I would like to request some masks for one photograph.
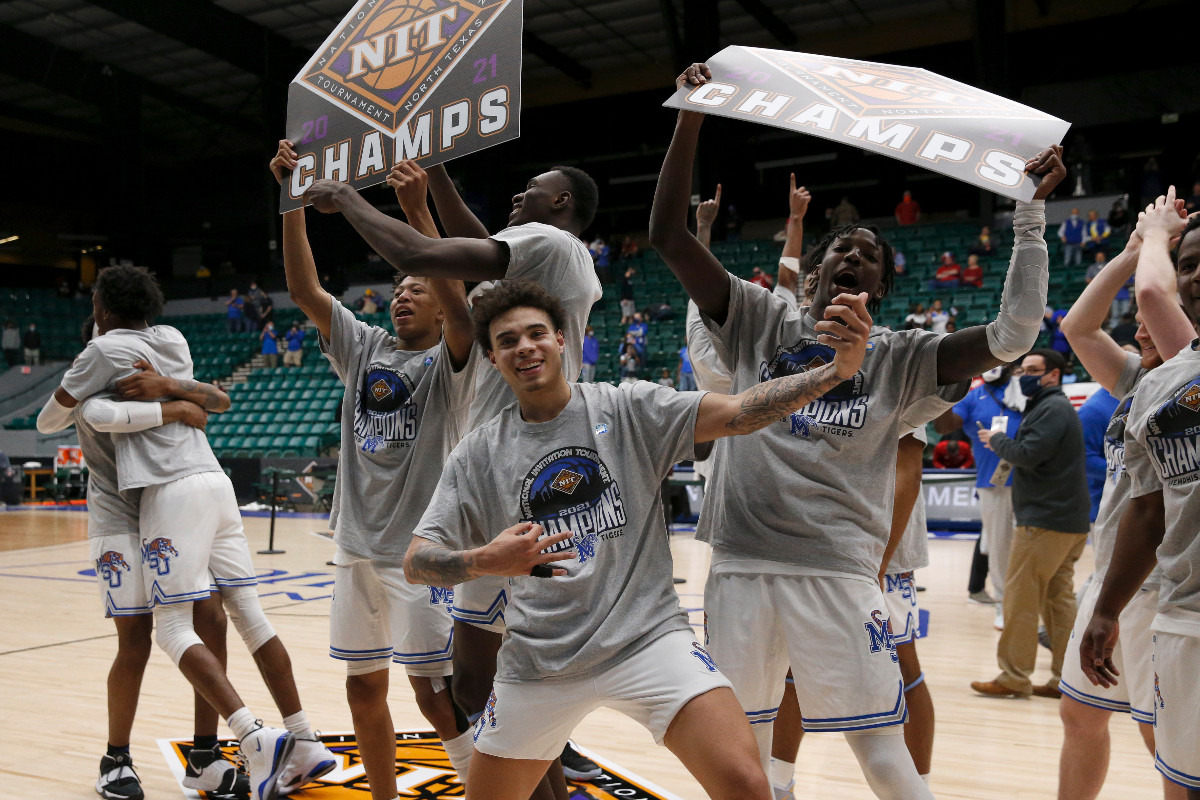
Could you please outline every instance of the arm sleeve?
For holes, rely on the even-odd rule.
[[[74,421],[73,410],[60,404],[54,394],[52,393],[37,418],[37,430],[43,434],[55,433],[66,429],[72,426]]]
[[[1030,468],[1042,463],[1051,458],[1061,444],[1065,431],[1066,425],[1063,413],[1076,413],[1072,410],[1055,408],[1044,411],[1024,421],[1018,433],[1020,439],[1013,439],[1003,434],[996,434],[990,439],[991,448],[998,456],[1016,466]]]
[[[110,433],[128,433],[142,431],[163,425],[161,402],[119,401],[93,397],[84,402],[80,412],[85,420],[98,431]]]
[[[986,334],[990,351],[997,358],[1006,362],[1013,362],[1033,347],[1042,324],[1048,289],[1049,256],[1044,238],[1045,222],[1045,201],[1038,200],[1027,203],[1018,203],[1013,221],[1014,243],[1008,271],[1002,292],[1000,309],[995,320],[986,325]]]
[[[698,456],[695,441],[695,428],[700,404],[705,392],[682,392],[645,381],[623,384],[618,388],[625,424],[635,435],[634,440],[645,458],[653,465],[657,481],[662,481],[678,461],[707,457],[708,445],[700,447],[702,453]]]

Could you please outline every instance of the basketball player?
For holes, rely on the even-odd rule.
[[[484,716],[478,720],[468,799],[523,800],[564,745],[573,727],[590,711],[604,704],[637,719],[678,756],[711,797],[769,797],[769,784],[755,758],[753,738],[727,682],[695,639],[672,587],[671,562],[658,487],[676,461],[696,458],[713,439],[750,433],[809,402],[859,370],[870,328],[865,295],[839,295],[827,314],[845,319],[846,327],[829,319],[816,324],[823,342],[837,353],[830,365],[756,386],[735,396],[675,391],[640,381],[617,388],[607,384],[568,384],[561,370],[565,317],[560,303],[534,283],[506,282],[475,302],[476,337],[517,397],[517,403],[466,437],[449,458],[433,500],[416,532],[405,563],[408,578],[435,585],[454,585],[488,573],[511,576],[513,593],[493,691]]]
[[[995,322],[945,335],[916,331],[873,333],[862,374],[753,439],[724,439],[715,446],[714,487],[699,523],[711,532],[714,554],[705,600],[714,657],[731,679],[743,707],[753,720],[764,766],[770,757],[770,717],[779,704],[783,680],[790,660],[806,731],[843,731],[876,795],[891,798],[929,798],[930,794],[898,734],[907,716],[901,675],[878,577],[891,519],[878,497],[890,497],[894,475],[871,467],[894,462],[902,426],[923,423],[912,408],[918,401],[1026,353],[1037,337],[1044,308],[1048,267],[1043,200],[1065,175],[1059,148],[1051,148],[1026,164],[1027,170],[1043,176],[1031,203],[1019,203],[1015,217],[1016,243],[1000,312]],[[813,327],[838,292],[866,292],[875,304],[887,294],[894,276],[893,249],[876,230],[855,225],[833,230],[811,253],[809,265],[820,270],[813,304],[803,313],[790,311],[784,302],[729,274],[685,228],[693,158],[703,115],[682,111],[659,180],[651,221],[651,240],[700,309],[733,376],[733,391],[742,391],[769,377],[802,371],[827,362],[830,354],[813,336]],[[712,77],[706,66],[695,63],[680,76],[679,85],[701,85]],[[742,490],[750,475],[759,491]]]
[[[464,203],[443,166],[430,170],[430,189],[439,218],[450,238],[432,239],[374,209],[349,185],[334,181],[316,181],[304,197],[321,212],[341,212],[373,249],[396,267],[412,274],[480,281],[532,279],[561,301],[567,315],[564,331],[566,349],[562,363],[567,381],[576,381],[581,370],[583,335],[590,309],[603,294],[590,256],[580,237],[591,224],[599,200],[594,181],[582,169],[560,166],[530,179],[523,192],[515,195],[507,227],[492,237]],[[482,714],[492,688],[496,656],[505,628],[504,615],[509,595],[507,579],[489,576],[456,588],[451,613],[454,618],[454,699],[473,722]],[[468,427],[472,430],[489,420],[516,398],[495,370],[480,369]],[[558,764],[552,766],[550,783],[540,787],[534,800],[566,800],[566,784],[557,778]]]
[[[390,309],[394,333],[361,322],[321,287],[306,233],[304,208],[284,214],[284,262],[290,296],[318,328],[322,348],[347,390],[342,406],[341,457],[330,523],[337,546],[334,596],[330,621],[330,656],[347,662],[347,696],[373,800],[396,798],[395,730],[387,702],[390,663],[403,664],[423,716],[435,728],[463,784],[473,744],[465,718],[458,721],[450,691],[452,632],[448,593],[411,585],[404,578],[402,563],[413,529],[428,504],[445,458],[464,433],[474,386],[473,329],[462,281],[417,278],[397,272]],[[394,167],[388,178],[411,225],[426,236],[438,237],[426,200],[428,178],[416,162],[404,161]],[[292,142],[283,139],[270,167],[278,181],[296,166]]]
[[[155,403],[122,401],[97,394],[75,407],[67,418],[55,424],[46,419],[53,411],[38,416],[38,431],[49,434],[75,425],[79,444],[88,465],[88,539],[106,615],[114,620],[118,649],[107,679],[108,743],[96,785],[97,794],[110,800],[140,800],[144,795],[130,755],[130,736],[140,694],[140,687],[152,644],[153,618],[141,571],[137,497],[127,499],[119,493],[113,433],[129,433],[178,422],[203,430],[208,420],[204,408],[229,408],[229,397],[208,384],[194,383],[188,386],[173,385],[166,394],[176,399]],[[217,751],[217,714],[198,693],[195,699],[195,738],[184,780],[185,787],[209,791],[215,797],[249,794],[249,780]],[[225,616],[216,593],[195,604],[194,622],[197,633],[223,664],[225,660]],[[91,339],[95,320],[89,316],[82,328],[84,346]]]
[[[1195,721],[1195,709],[1200,706],[1200,687],[1194,678],[1200,657],[1200,507],[1200,339],[1194,338],[1173,357],[1141,379],[1125,422],[1125,466],[1131,481],[1130,495],[1091,618],[1080,639],[1080,667],[1092,684],[1106,690],[1119,686],[1120,668],[1116,666],[1119,621],[1157,565],[1160,575],[1157,611],[1150,624],[1154,646],[1152,700],[1156,768],[1169,780],[1186,788],[1188,800],[1200,800],[1200,748]],[[1200,237],[1189,231],[1172,189],[1141,214],[1136,233],[1143,237],[1137,272],[1139,303],[1158,302],[1169,295],[1171,269],[1169,249],[1172,238],[1186,232],[1177,254],[1176,289],[1189,317],[1200,311]],[[1156,345],[1164,352],[1182,340],[1178,326],[1180,311],[1166,303],[1153,314],[1161,319],[1142,318]],[[1126,647],[1126,665],[1132,647]]]
[[[139,527],[142,543],[142,568],[155,619],[158,642],[197,691],[223,716],[241,744],[250,775],[252,797],[261,800],[295,788],[336,767],[336,761],[311,732],[299,700],[287,652],[258,603],[255,575],[231,483],[218,464],[202,432],[176,423],[136,433],[115,435],[118,489],[123,495],[140,488]],[[175,328],[148,324],[162,310],[163,296],[153,276],[143,268],[116,265],[99,272],[92,301],[99,333],[76,359],[43,413],[61,420],[79,403],[134,372],[134,362],[146,360],[163,379],[191,381],[192,365],[186,342]],[[265,728],[241,701],[226,677],[218,659],[194,632],[193,605],[209,596],[210,580],[216,583],[229,616],[251,652],[288,729]]]

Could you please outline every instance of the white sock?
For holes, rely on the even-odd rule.
[[[773,786],[783,789],[789,786],[793,780],[795,767],[794,763],[772,757],[770,763],[770,779]]]
[[[457,772],[461,784],[466,785],[469,767],[474,751],[473,731],[469,729],[455,738],[444,742],[444,748],[452,765]]]
[[[920,776],[927,786],[931,786],[930,779],[930,774],[927,773]]]
[[[313,739],[314,735],[309,725],[305,712],[301,710],[291,715],[284,718],[283,722],[287,730],[300,738]]]
[[[239,741],[243,739],[255,730],[261,727],[260,723],[247,707],[241,707],[227,718],[227,725]]]

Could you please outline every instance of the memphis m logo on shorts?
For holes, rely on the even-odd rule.
[[[477,742],[485,727],[496,728],[497,724],[495,713],[496,697],[494,689],[490,695],[485,707],[484,711],[476,723],[476,728],[473,737],[473,741]]]
[[[170,558],[179,556],[178,552],[173,546],[171,538],[159,537],[148,542],[143,539],[142,556],[144,562],[159,575],[166,575],[170,573]]]
[[[121,587],[121,571],[131,571],[131,567],[120,552],[110,550],[103,553],[96,561],[96,572],[107,582],[112,589]]]
[[[898,655],[891,626],[890,619],[883,617],[883,612],[877,609],[871,612],[871,621],[863,623],[869,638],[869,649],[871,653],[877,653],[886,648],[893,662],[898,662]]]
[[[452,605],[454,598],[454,592],[453,588],[445,587],[433,587],[429,587],[430,595],[430,605]]]
[[[693,642],[691,654],[701,662],[708,671],[713,672],[718,672],[718,668],[715,661],[707,651],[697,642]]]

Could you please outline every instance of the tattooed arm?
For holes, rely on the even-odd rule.
[[[410,583],[449,587],[486,575],[528,576],[535,567],[574,558],[576,553],[568,551],[553,553],[542,552],[547,548],[571,538],[574,534],[568,531],[542,538],[543,527],[533,523],[523,522],[506,529],[484,547],[455,551],[440,543],[418,536],[414,536],[407,551],[404,564],[404,575]],[[559,568],[552,568],[549,575],[558,576],[566,575],[566,570]]]
[[[231,408],[231,400],[225,392],[209,384],[191,380],[181,380],[158,375],[147,361],[141,359],[132,366],[142,371],[116,382],[116,390],[121,400],[156,400],[167,397],[190,401],[201,407],[204,411],[212,413],[221,413]]]
[[[699,444],[723,437],[752,433],[798,410],[856,374],[861,367],[872,323],[866,308],[867,294],[839,294],[825,312],[825,319],[817,323],[818,341],[833,348],[836,354],[833,363],[808,371],[758,384],[739,394],[730,396],[708,393],[701,402],[695,427],[695,441]]]

